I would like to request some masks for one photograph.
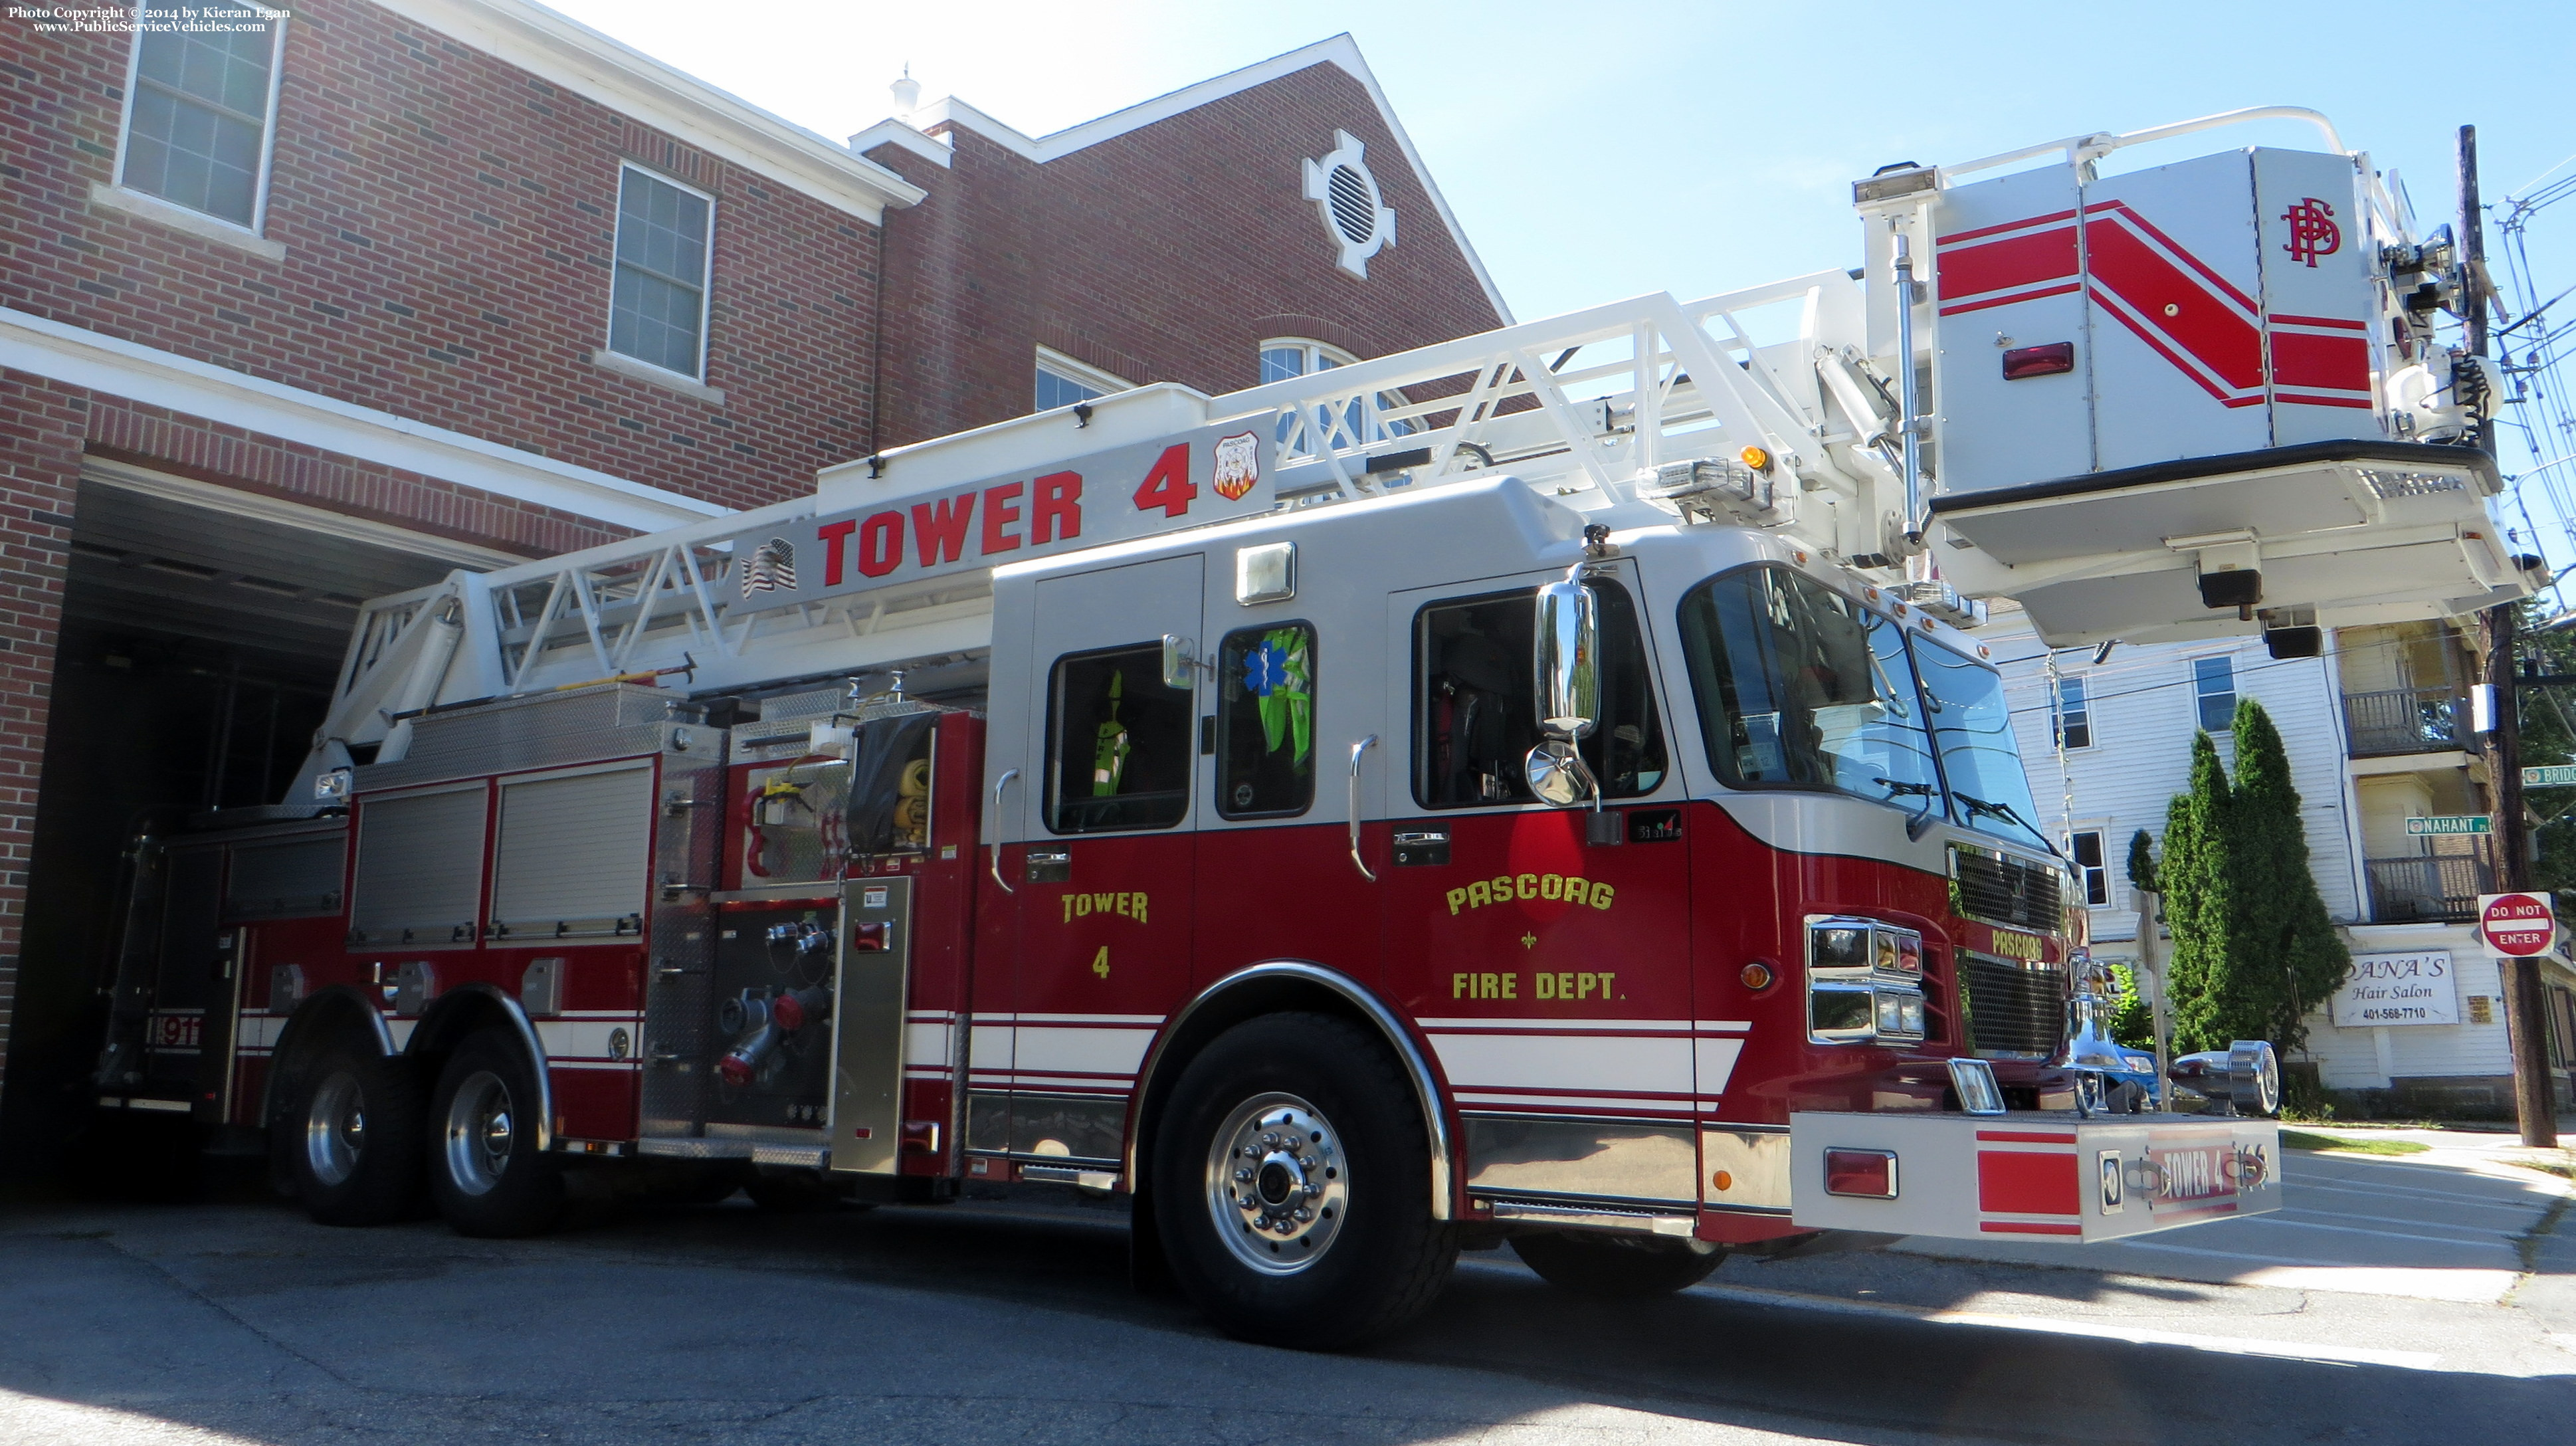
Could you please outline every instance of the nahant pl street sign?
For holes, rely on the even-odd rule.
[[[2410,836],[2482,835],[2492,832],[2492,818],[2488,815],[2426,816],[2407,817],[2405,821],[2405,833]]]

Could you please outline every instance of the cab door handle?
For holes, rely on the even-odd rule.
[[[1378,742],[1377,735],[1371,734],[1354,743],[1351,748],[1348,793],[1348,842],[1350,858],[1365,879],[1374,883],[1378,876],[1366,865],[1361,852],[1361,794],[1360,783],[1362,756]]]
[[[997,885],[1007,894],[1015,894],[1016,890],[1006,881],[1001,868],[1003,823],[1001,809],[1003,794],[1008,785],[1021,776],[1021,770],[1015,767],[1005,770],[997,779],[993,788],[993,809],[992,822],[994,834],[990,866],[991,875]]]

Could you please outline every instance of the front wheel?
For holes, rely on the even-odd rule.
[[[539,1151],[536,1080],[524,1053],[504,1036],[488,1031],[470,1036],[453,1054],[442,1071],[431,1103],[428,1160],[431,1193],[440,1212],[461,1235],[490,1237],[526,1236],[549,1230],[561,1216],[565,1193],[560,1169]]]
[[[1697,1253],[1677,1241],[1563,1232],[1512,1237],[1511,1246],[1523,1262],[1549,1284],[1574,1293],[1604,1299],[1635,1299],[1678,1292],[1705,1279],[1723,1261],[1723,1252]]]
[[[1428,1149],[1421,1114],[1408,1081],[1374,1034],[1343,1018],[1299,1013],[1256,1018],[1220,1036],[1183,1074],[1155,1143],[1150,1184],[1173,1276],[1188,1296],[1224,1330],[1243,1339],[1300,1349],[1337,1349],[1392,1330],[1428,1307],[1444,1284],[1458,1252],[1454,1233],[1430,1217]]]

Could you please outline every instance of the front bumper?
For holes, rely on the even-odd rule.
[[[1792,1218],[1799,1227],[1963,1239],[2057,1240],[2072,1244],[2114,1240],[2208,1220],[2261,1214],[2281,1208],[2279,1129],[2271,1119],[2158,1114],[2081,1116],[2060,1112],[2016,1112],[2004,1115],[1916,1112],[1802,1112],[1791,1115]],[[1843,1185],[1878,1186],[1873,1165],[1888,1156],[1884,1193],[1831,1193],[1827,1155],[1832,1151]]]

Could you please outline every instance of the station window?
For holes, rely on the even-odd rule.
[[[1533,596],[1529,590],[1432,603],[1415,617],[1415,799],[1426,808],[1532,803],[1526,779],[1526,755],[1540,741],[1533,674]],[[1589,581],[1599,603],[1601,646],[1600,716],[1578,750],[1610,799],[1651,794],[1666,777],[1666,754],[1653,701],[1647,654],[1633,602],[1623,586],[1607,581]]]
[[[2106,906],[2110,901],[2108,871],[2105,865],[2104,832],[2097,830],[2079,830],[2069,836],[2068,856],[2080,874],[2084,900],[2088,906]]]
[[[1309,456],[1318,451],[1313,441],[1330,436],[1335,447],[1350,447],[1410,434],[1417,429],[1412,421],[1393,414],[1408,405],[1402,392],[1388,391],[1316,408],[1311,417],[1282,416],[1278,424],[1278,439],[1285,450]],[[1260,381],[1265,384],[1352,365],[1355,359],[1346,352],[1309,339],[1282,338],[1262,341],[1259,352]]]
[[[127,121],[117,183],[256,232],[261,227],[285,23],[283,12],[260,12],[245,6],[237,16],[222,6],[205,13],[230,27],[221,32],[185,31],[174,29],[135,29]]]
[[[1193,693],[1163,685],[1160,640],[1096,652],[1067,655],[1056,660],[1050,677],[1047,820],[1051,832],[1069,834],[1172,827],[1186,815],[1193,753]]]
[[[2081,676],[2063,676],[2058,680],[2057,703],[2054,719],[2056,746],[2068,750],[2090,748],[2094,742],[2085,679]]]
[[[1305,812],[1313,801],[1315,786],[1316,633],[1310,624],[1299,622],[1239,630],[1226,636],[1219,651],[1216,737],[1217,811],[1228,818],[1289,816]]]
[[[711,197],[629,165],[621,173],[609,341],[609,350],[693,380],[702,379],[714,201]]]
[[[1044,411],[1070,406],[1128,389],[1133,385],[1110,373],[1085,365],[1042,345],[1037,348],[1034,371],[1034,411]]]
[[[2199,728],[2215,735],[2226,735],[2231,728],[2237,701],[2232,657],[2224,655],[2193,659],[2193,679]]]

